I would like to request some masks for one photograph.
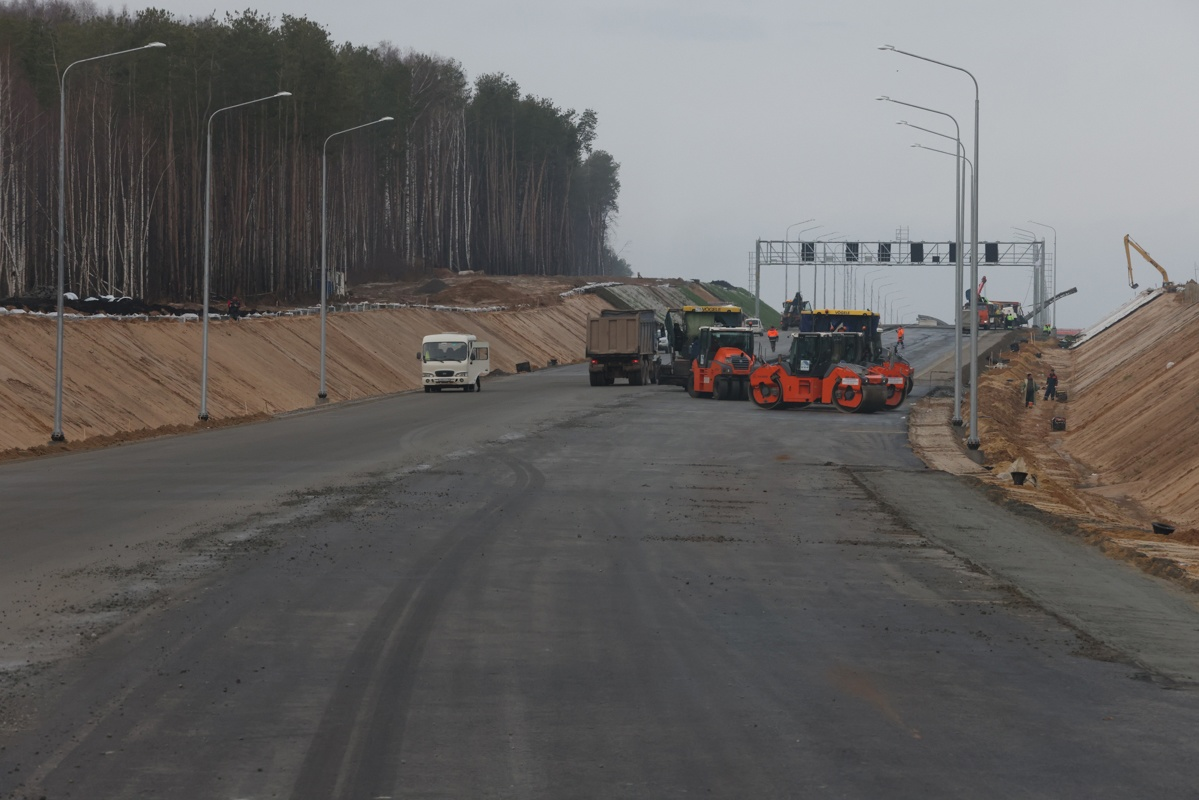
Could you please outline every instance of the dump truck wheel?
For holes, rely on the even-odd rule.
[[[633,386],[637,386],[642,385],[642,379],[643,377],[642,372],[639,372],[635,374],[629,374],[628,379],[629,385]]]
[[[602,373],[593,372],[589,373],[590,385],[596,387],[603,385],[603,377]]]

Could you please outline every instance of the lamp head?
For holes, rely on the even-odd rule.
[[[393,121],[394,121],[394,117],[390,116],[384,116],[378,120],[378,122]]]
[[[880,50],[889,50],[894,51],[895,47],[892,45],[885,45],[877,47]]]
[[[166,44],[159,42],[152,42],[143,46],[142,49],[161,48],[166,46]]]
[[[285,91],[281,91],[272,96],[274,97],[287,97],[292,96],[292,93]]]

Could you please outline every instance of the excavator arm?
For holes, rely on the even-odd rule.
[[[1074,287],[1059,293],[1048,299],[1036,304],[1029,309],[1017,316],[1017,325],[1024,325],[1038,313],[1051,305],[1058,300],[1076,293],[1078,287]]]
[[[1134,282],[1131,257],[1131,249],[1135,249],[1142,257],[1152,265],[1161,273],[1163,280],[1163,288],[1168,288],[1172,285],[1168,277],[1166,270],[1159,264],[1137,243],[1131,239],[1130,235],[1125,235],[1124,242],[1128,267],[1128,277],[1130,289],[1138,289],[1138,284]]]

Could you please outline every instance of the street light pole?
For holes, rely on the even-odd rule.
[[[327,401],[326,368],[326,329],[327,305],[327,147],[330,140],[334,137],[387,121],[393,121],[395,117],[385,116],[379,119],[330,134],[324,141],[322,148],[321,212],[321,291],[320,334],[320,382],[317,403]]]
[[[802,236],[805,232],[816,230],[825,226],[823,224],[801,229],[797,234],[797,241],[800,245],[800,251],[799,256],[801,264],[797,264],[797,292],[802,292],[801,282],[802,266]],[[813,264],[813,269],[815,273],[815,267]]]
[[[1050,225],[1029,220],[1028,223],[1048,228],[1054,232],[1054,269],[1051,287],[1052,296],[1056,296],[1056,279],[1058,270],[1057,249],[1057,232],[1056,228]],[[1056,333],[1056,303],[1054,303],[1051,310],[1052,326]]]
[[[961,355],[962,347],[962,321],[961,317],[963,290],[962,264],[963,240],[962,181],[965,173],[961,161],[965,159],[964,149],[960,137],[960,126],[954,116],[942,111],[896,100],[883,96],[878,99],[948,117],[956,127],[954,137],[904,122],[899,123],[946,138],[953,139],[956,143],[955,153],[959,154],[955,174],[955,227],[957,256],[954,263],[955,282],[953,307],[954,311],[954,342],[955,348],[954,365],[954,402],[951,422],[956,428],[962,425],[961,408],[963,391]]]
[[[878,280],[888,276],[879,276],[871,281],[870,300],[870,310],[875,310],[875,284]],[[887,288],[893,285],[892,283],[886,283],[879,287],[880,290]],[[881,291],[880,292],[880,298],[881,296]],[[881,314],[880,319],[881,321]]]
[[[1012,230],[1028,236],[1028,241],[1034,245],[1033,274],[1033,308],[1038,309],[1030,318],[1030,323],[1034,329],[1040,328],[1039,321],[1042,315],[1040,308],[1041,304],[1044,299],[1044,263],[1045,243],[1043,237],[1039,238],[1035,232],[1012,225]]]
[[[958,249],[958,260],[956,266],[958,272],[956,284],[959,295],[955,300],[955,384],[954,407],[952,423],[955,427],[960,427],[963,423],[961,416],[962,384],[961,377],[962,321],[961,247],[962,240],[961,231],[961,213],[959,205]],[[962,148],[958,141],[959,149],[958,153],[932,148],[917,143],[910,146],[933,152],[953,156],[960,164],[964,163],[970,170],[973,177],[973,166],[970,160],[961,152]],[[961,180],[958,185],[964,184],[965,170],[960,170]],[[977,309],[972,313],[977,316]],[[976,292],[972,291],[971,296]]]
[[[66,97],[65,90],[67,74],[72,67],[84,63],[166,46],[160,42],[152,42],[143,46],[78,60],[70,64],[64,69],[60,79],[60,131],[58,175],[57,283],[56,379],[54,424],[51,438],[52,442],[64,442],[62,402],[63,398],[64,368],[64,304],[65,282],[65,177]]]
[[[866,279],[878,272],[881,267],[876,267],[862,275],[861,293],[863,300],[867,297],[866,284]],[[855,294],[856,292],[856,286],[855,288]]]
[[[900,293],[898,289],[894,289],[881,297],[884,312],[882,317],[882,321],[885,325],[888,317],[887,311],[891,309],[890,298]]]
[[[786,245],[789,240],[789,234],[791,229],[798,225],[805,224],[814,221],[815,217],[789,225],[785,231],[784,240],[784,261],[783,265],[784,275],[784,296],[785,300],[789,298],[788,276],[786,260]]]
[[[290,92],[282,91],[272,95],[218,109],[210,115],[207,124],[205,195],[204,254],[202,296],[203,309],[202,326],[202,360],[201,393],[199,419],[205,422],[209,417],[207,406],[208,345],[210,278],[211,198],[212,124],[213,120],[219,113],[272,99],[291,96]]]
[[[884,45],[878,49],[888,50],[939,65],[965,73],[972,80],[975,90],[974,125],[974,160],[973,158],[971,233],[972,244],[971,261],[971,298],[970,302],[971,334],[970,384],[972,396],[970,412],[970,426],[966,446],[973,451],[981,447],[978,435],[978,348],[977,291],[973,291],[978,281],[978,222],[979,212],[978,201],[979,129],[979,87],[976,78],[967,69],[897,49],[890,45]]]

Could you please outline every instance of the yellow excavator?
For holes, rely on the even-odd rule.
[[[1170,291],[1174,289],[1174,285],[1169,279],[1166,270],[1159,264],[1135,241],[1129,235],[1125,235],[1124,242],[1128,267],[1128,277],[1130,288],[1134,289],[1138,289],[1138,284],[1134,282],[1133,275],[1131,255],[1131,248],[1136,250],[1140,255],[1160,272],[1163,278],[1163,290]]]

